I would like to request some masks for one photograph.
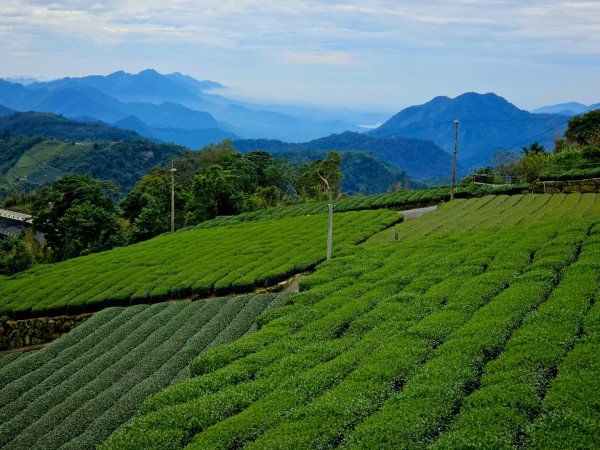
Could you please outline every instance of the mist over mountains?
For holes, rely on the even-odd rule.
[[[295,151],[324,150],[358,151],[371,153],[414,179],[448,178],[454,141],[454,119],[460,120],[458,154],[459,172],[468,172],[470,168],[488,165],[492,155],[499,150],[519,152],[520,148],[536,141],[551,149],[555,138],[562,135],[571,116],[591,108],[575,102],[542,107],[532,112],[524,111],[496,94],[465,93],[455,98],[439,96],[424,104],[405,108],[390,118],[384,114],[283,105],[259,105],[230,99],[214,92],[226,90],[223,85],[215,81],[197,79],[180,73],[161,74],[150,68],[134,75],[121,71],[105,76],[96,75],[47,81],[23,80],[23,84],[10,80],[0,80],[0,117],[19,111],[51,112],[74,120],[111,125],[159,142],[170,142],[196,149],[227,138],[234,139],[241,150]],[[366,126],[379,122],[383,125],[368,131]]]
[[[169,139],[196,149],[225,137],[285,139],[292,141],[303,141],[346,130],[362,130],[357,124],[365,119],[376,121],[384,119],[384,114],[372,114],[368,116],[358,113],[330,111],[322,110],[317,116],[312,110],[299,107],[274,106],[270,111],[265,106],[236,101],[210,92],[215,89],[224,87],[219,83],[207,80],[201,81],[179,73],[163,75],[151,69],[135,74],[129,74],[121,71],[105,76],[96,75],[78,78],[67,78],[46,82],[35,82],[25,85],[0,79],[0,104],[18,111],[35,111],[52,112],[73,119],[105,122],[132,129],[150,138]]]

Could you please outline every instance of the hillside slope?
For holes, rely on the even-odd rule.
[[[188,365],[192,358],[217,345],[238,338],[251,329],[258,315],[265,310],[282,303],[286,295],[265,294],[261,295],[214,299],[209,302],[140,305],[127,308],[110,308],[98,313],[67,335],[40,351],[24,355],[0,368],[0,397],[3,407],[0,413],[0,446],[4,449],[16,449],[42,447],[47,450],[60,448],[91,449],[104,440],[119,426],[131,417],[145,398],[174,382],[188,376]]]
[[[134,132],[111,127],[97,123],[79,122],[71,120],[61,116],[50,113],[24,112],[0,117],[0,129],[10,130],[14,133],[31,136],[36,136],[53,137],[61,140],[84,141],[108,141],[135,140],[142,139],[140,135]]]
[[[15,276],[0,276],[0,313],[15,316],[22,316],[92,311],[109,306],[188,297],[247,292],[257,287],[270,286],[291,276],[313,267],[324,259],[326,254],[327,214],[311,216],[300,216],[272,221],[266,220],[205,229],[193,228],[170,234],[165,234],[144,242],[53,264],[36,266]],[[335,214],[336,230],[334,241],[335,252],[340,253],[402,219],[396,212],[380,210]]]
[[[554,137],[563,135],[570,117],[557,114],[535,114],[519,109],[504,99],[492,93],[485,94],[465,93],[453,99],[446,97],[437,97],[425,104],[404,109],[368,135],[376,137],[406,137],[418,139],[430,139],[447,152],[452,152],[454,143],[454,119],[460,120],[458,159],[465,168],[480,167],[487,165],[492,154],[499,150],[511,150],[519,152],[521,147],[538,141],[548,149],[552,149],[554,145]]]
[[[182,155],[186,149],[177,145],[156,143],[143,139],[128,141],[81,142],[59,140],[52,138],[31,137],[16,135],[8,131],[0,131],[0,149],[6,149],[6,153],[0,156],[0,197],[35,189],[47,184],[59,177],[71,173],[90,173],[95,177],[115,181],[119,184],[121,193],[128,192],[142,176],[146,174],[152,167],[166,165],[175,157]],[[63,135],[72,133],[80,137],[88,136],[89,127],[64,127],[59,123],[49,127],[47,132]],[[92,134],[105,133],[103,129],[98,130],[91,126]],[[117,136],[122,131],[116,130]]]
[[[426,179],[446,177],[451,173],[452,160],[450,155],[431,142],[397,137],[380,139],[353,132],[346,132],[302,143],[287,143],[279,141],[259,139],[253,140],[243,140],[233,141],[236,148],[243,153],[255,150],[264,150],[273,153],[295,151],[333,150],[354,151],[362,151],[372,153],[385,161],[402,170],[406,171],[412,179]]]
[[[596,349],[600,342],[600,305],[595,301],[600,281],[600,198],[594,194],[577,195],[496,197],[452,202],[436,212],[400,225],[423,233],[393,242],[364,245],[319,266],[318,270],[301,283],[301,291],[284,306],[262,316],[258,331],[202,354],[191,363],[192,377],[145,400],[137,416],[102,445],[101,449],[206,448],[512,448],[596,448],[600,443],[597,411],[600,363]],[[445,223],[456,224],[455,230],[444,230]]]

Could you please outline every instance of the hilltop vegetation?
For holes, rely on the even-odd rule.
[[[0,198],[38,188],[45,185],[62,176],[73,173],[87,173],[99,178],[112,180],[118,182],[122,192],[128,192],[138,180],[154,166],[167,164],[174,157],[182,155],[185,148],[170,144],[160,144],[145,140],[126,141],[82,142],[65,141],[51,138],[20,136],[4,129],[0,134],[0,150],[5,148],[0,157]]]
[[[273,153],[286,152],[306,152],[331,150],[346,151],[359,151],[372,153],[394,167],[406,171],[409,176],[416,179],[431,179],[448,177],[451,172],[452,157],[431,141],[425,141],[396,136],[382,138],[351,132],[345,132],[302,143],[288,143],[274,140],[258,139],[233,141],[236,148],[243,153],[258,150],[268,151]]]
[[[40,112],[23,112],[0,118],[0,129],[8,130],[20,135],[51,137],[66,141],[107,141],[138,140],[142,138],[135,132],[123,130],[97,123],[90,123],[73,121],[58,115]]]

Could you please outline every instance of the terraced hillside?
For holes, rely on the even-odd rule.
[[[408,209],[424,205],[435,204],[449,200],[450,196],[450,187],[440,187],[427,189],[411,190],[364,196],[355,196],[335,201],[335,208],[336,212],[356,211],[387,208],[394,209]],[[290,206],[265,209],[229,217],[214,219],[200,224],[196,228],[211,228],[217,226],[236,224],[251,221],[268,219],[272,220],[303,215],[321,214],[327,212],[329,202],[310,202]],[[481,197],[485,195],[498,195],[517,194],[528,189],[530,185],[511,185],[492,187],[480,185],[470,185],[468,186],[459,186],[456,192],[457,198]]]
[[[163,235],[142,243],[73,259],[52,265],[41,265],[12,277],[0,276],[0,313],[16,316],[93,310],[112,305],[120,305],[174,298],[246,292],[257,286],[269,285],[312,267],[326,258],[327,215],[291,217],[273,221],[257,221],[208,229],[190,229],[174,234]],[[402,218],[395,212],[380,210],[335,214],[334,250],[339,253],[348,247],[393,224]]]
[[[195,302],[162,303],[104,309],[67,335],[40,351],[15,357],[11,355],[0,358],[0,403],[0,448],[7,449],[39,448],[44,450],[60,448],[84,449],[91,448],[108,437],[112,431],[132,416],[141,402],[149,395],[189,375],[188,365],[191,359],[207,349],[240,337],[251,329],[257,316],[266,309],[282,303],[286,295],[264,294]]]
[[[507,195],[489,195],[481,198],[463,199],[457,199],[450,204],[441,204],[435,212],[428,214],[425,220],[409,221],[370,237],[369,242],[390,240],[395,232],[399,239],[417,239],[431,234],[452,233],[475,230],[500,226],[505,227],[566,218],[578,219],[584,217],[593,217],[600,216],[600,195],[595,193],[547,194]]]
[[[231,448],[600,448],[600,419],[597,408],[600,401],[600,304],[595,301],[600,291],[600,217],[596,195],[497,197],[453,202],[434,213],[398,226],[398,231],[411,230],[399,241],[364,244],[319,266],[301,285],[302,291],[282,306],[260,315],[258,331],[200,354],[190,366],[192,376],[145,400],[135,418],[110,437],[102,449]]]

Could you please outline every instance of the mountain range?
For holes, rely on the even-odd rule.
[[[600,109],[600,103],[590,105],[586,105],[578,102],[569,102],[552,105],[549,105],[538,108],[531,111],[533,113],[543,113],[560,114],[568,116],[573,116],[581,114],[596,109]]]
[[[96,123],[74,121],[51,113],[28,112],[20,113],[0,108],[0,198],[40,187],[63,175],[70,173],[89,173],[98,178],[116,181],[119,185],[122,194],[127,193],[142,176],[155,166],[166,165],[174,158],[181,156],[188,149],[177,145],[153,142],[133,132]],[[349,194],[369,194],[417,186],[406,173],[368,152],[342,152],[342,191]],[[327,156],[327,151],[317,151],[282,152],[276,155],[297,164]]]
[[[134,75],[121,71],[105,76],[96,75],[22,84],[0,79],[0,117],[16,111],[33,111],[50,112],[92,124],[109,125],[133,132],[158,142],[171,142],[195,149],[228,138],[237,140],[241,149],[262,147],[266,150],[352,150],[373,153],[399,170],[404,170],[414,179],[429,179],[447,176],[454,144],[454,120],[459,118],[458,161],[464,170],[487,165],[497,150],[510,150],[518,153],[520,148],[537,141],[550,150],[556,138],[563,134],[571,115],[589,106],[573,103],[547,106],[532,112],[522,110],[496,94],[465,93],[455,98],[439,96],[424,104],[406,108],[390,118],[384,114],[283,105],[260,105],[229,99],[214,92],[225,89],[219,82],[197,79],[180,73],[162,74],[150,69]],[[366,132],[367,124],[382,123],[378,128]]]
[[[234,145],[240,152],[245,153],[256,150],[263,150],[276,154],[283,152],[313,151],[318,150],[359,151],[372,153],[395,168],[405,170],[411,178],[425,180],[447,178],[451,171],[452,160],[450,154],[444,151],[433,142],[402,137],[380,138],[354,132],[346,132],[339,134],[335,134],[322,138],[302,143],[290,143],[274,140],[259,139],[234,141]]]
[[[378,128],[366,134],[375,137],[408,137],[416,139],[430,139],[449,154],[453,151],[455,130],[454,120],[459,119],[459,126],[457,158],[465,168],[481,167],[488,164],[493,154],[499,150],[508,150],[518,153],[521,147],[527,146],[536,141],[542,144],[548,149],[553,149],[554,139],[563,135],[570,117],[559,114],[535,114],[521,109],[496,94],[465,93],[453,99],[443,96],[439,96],[424,104],[407,108],[392,117]]]
[[[34,82],[27,85],[0,79],[0,104],[18,111],[35,111],[52,112],[77,120],[100,121],[136,131],[152,139],[167,140],[197,149],[227,137],[268,138],[302,141],[345,130],[362,130],[357,124],[366,120],[379,121],[387,116],[383,114],[370,114],[321,110],[315,115],[315,109],[277,105],[268,107],[237,101],[212,93],[216,89],[224,89],[220,83],[207,80],[201,81],[179,73],[163,75],[149,68],[137,74],[129,74],[121,71],[105,76],[95,75],[77,78],[66,78],[45,82]]]

